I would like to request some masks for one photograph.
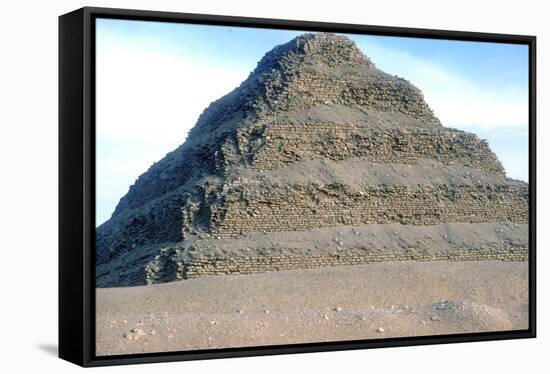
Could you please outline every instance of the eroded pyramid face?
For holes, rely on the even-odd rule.
[[[419,90],[408,81],[382,72],[347,37],[331,34],[304,34],[268,52],[247,79],[236,89],[210,105],[202,114],[185,143],[147,170],[120,201],[111,219],[97,229],[97,286],[146,284],[212,274],[246,273],[296,268],[410,259],[496,259],[523,260],[527,254],[528,184],[506,178],[501,164],[486,143],[473,134],[444,127],[434,115]]]

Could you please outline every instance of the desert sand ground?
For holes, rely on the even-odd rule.
[[[110,355],[136,353],[315,342],[505,330],[528,329],[528,263],[490,261],[468,262],[412,262],[380,263],[366,265],[286,271],[249,275],[214,276],[157,285],[125,288],[97,289],[97,330],[96,355]]]

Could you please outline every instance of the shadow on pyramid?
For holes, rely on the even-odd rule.
[[[249,76],[239,87],[210,105],[201,115],[184,144],[150,167],[130,188],[109,220],[96,229],[96,287],[145,285],[210,275],[239,274],[328,266],[362,264],[381,261],[484,260],[527,261],[528,255],[528,184],[506,177],[503,167],[486,142],[474,134],[442,126],[416,87],[406,80],[381,72],[348,38],[332,34],[304,34],[268,52]]]

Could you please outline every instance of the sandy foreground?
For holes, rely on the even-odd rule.
[[[491,261],[467,262],[416,262],[412,261],[286,271],[249,275],[214,276],[150,286],[124,288],[96,289],[97,332],[96,355],[109,355],[166,351],[180,351],[200,349],[411,336],[505,330],[528,329],[528,263]]]

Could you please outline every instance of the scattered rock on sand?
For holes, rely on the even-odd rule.
[[[147,334],[141,329],[137,328],[133,328],[131,331],[123,336],[128,340],[138,340],[144,337]]]
[[[441,321],[447,323],[459,324],[466,322],[471,325],[480,330],[487,330],[489,325],[494,329],[503,330],[510,329],[512,326],[509,315],[501,309],[478,302],[458,300],[450,301],[446,300],[432,305],[432,321]]]
[[[470,263],[445,261],[441,262],[399,262],[278,272],[235,277],[231,276],[207,277],[146,287],[97,289],[97,354],[105,355],[242,346],[257,346],[258,342],[269,344],[315,342],[340,340],[344,337],[351,339],[381,338],[524,329],[528,328],[528,262],[475,261]],[[235,290],[247,290],[246,299],[234,298]],[[385,285],[383,294],[372,284]],[[412,307],[414,313],[402,312],[406,306]],[[476,287],[478,292],[472,301],[472,287]],[[431,322],[430,316],[438,316],[441,321]],[[134,314],[135,305],[139,305],[141,314]],[[211,312],[200,315],[199,320],[196,313],[200,310]],[[219,323],[215,327],[209,324],[215,318]],[[135,325],[138,320],[143,320],[144,326]],[[263,314],[263,310],[270,310],[269,317]],[[361,321],[356,315],[363,315],[366,321]],[[137,329],[141,329],[147,335],[141,336]],[[444,310],[437,308],[446,301]],[[336,313],[337,306],[342,308],[342,313]],[[110,321],[116,321],[116,326],[110,327]],[[417,287],[402,287],[412,283]],[[294,292],[281,292],[282,288]],[[205,299],[205,289],[210,295]],[[353,290],[355,297],[348,297]],[[258,305],[255,311],[250,305]],[[241,316],[237,310],[245,311]],[[302,295],[298,302],[296,295]]]
[[[385,331],[386,330],[382,327],[379,327],[376,331],[379,333],[384,333]]]

